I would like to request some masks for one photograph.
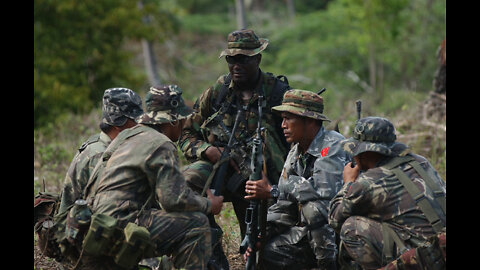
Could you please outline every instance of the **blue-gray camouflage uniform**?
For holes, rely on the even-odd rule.
[[[269,208],[267,217],[268,227],[268,239],[264,251],[264,258],[265,266],[270,269],[297,269],[321,267],[321,269],[334,269],[337,251],[337,246],[335,242],[335,233],[328,223],[329,202],[340,189],[343,183],[342,176],[344,165],[350,161],[349,155],[344,151],[339,143],[344,137],[337,132],[326,130],[322,126],[305,153],[301,153],[298,143],[293,146],[288,155],[279,180],[279,187],[280,194],[277,202]],[[323,108],[323,99],[314,93],[298,90],[290,90],[285,93],[282,105],[272,108],[277,111],[287,111],[301,116],[330,121],[322,114]]]

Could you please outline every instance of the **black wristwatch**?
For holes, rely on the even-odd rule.
[[[272,185],[272,187],[270,191],[271,197],[277,199],[279,197],[279,193],[278,186],[276,185]]]

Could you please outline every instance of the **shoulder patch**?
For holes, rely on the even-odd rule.
[[[78,151],[81,152],[89,145],[98,141],[99,141],[100,135],[101,134],[97,134],[93,135],[79,147]]]

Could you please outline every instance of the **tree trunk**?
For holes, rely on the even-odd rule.
[[[141,39],[143,54],[145,67],[148,78],[149,84],[152,86],[161,84],[160,78],[158,74],[154,51],[152,42],[145,39]],[[137,2],[137,6],[140,10],[143,9],[143,2],[144,1],[140,0]],[[145,17],[141,19],[145,24],[149,24],[151,18]]]
[[[289,17],[292,21],[295,17],[295,9],[294,0],[286,0],[287,4],[288,13],[289,15]]]
[[[237,27],[239,30],[242,29],[246,29],[247,26],[246,23],[245,7],[244,2],[243,0],[235,0],[236,6],[236,11]]]
[[[376,63],[375,46],[372,41],[369,46],[369,84],[375,91],[376,89]]]
[[[156,61],[154,55],[154,53],[153,44],[149,41],[145,39],[142,39],[141,43],[142,43],[143,54],[144,58],[144,62],[146,71],[150,85],[159,85],[162,83],[158,74]]]

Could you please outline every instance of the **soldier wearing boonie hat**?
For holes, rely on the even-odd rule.
[[[102,162],[95,167],[92,191],[86,196],[93,212],[103,214],[116,218],[118,226],[124,227],[131,221],[149,230],[153,249],[153,257],[171,254],[175,268],[196,269],[205,269],[211,254],[211,233],[206,214],[218,214],[222,208],[223,196],[214,196],[207,191],[208,198],[202,197],[192,191],[187,185],[179,167],[177,148],[174,142],[180,136],[185,118],[193,111],[184,104],[181,89],[175,85],[159,85],[150,88],[145,97],[145,112],[137,118],[138,125],[123,131],[111,143],[102,156]]]
[[[323,121],[331,121],[323,113],[324,106],[323,99],[320,95],[306,90],[292,89],[285,92],[281,105],[273,107],[272,111],[282,114],[283,119],[282,126],[287,142],[291,142],[292,146],[285,162],[278,186],[279,194],[277,203],[270,207],[268,211],[267,220],[272,228],[283,228],[287,223],[289,228],[280,232],[272,231],[266,234],[271,236],[264,248],[264,260],[269,269],[309,269],[313,268],[326,269],[336,269],[336,259],[337,249],[334,230],[327,223],[328,206],[331,199],[342,186],[342,172],[345,165],[349,160],[349,155],[342,150],[340,142],[344,137],[336,131],[326,130],[323,126]]]
[[[141,97],[133,91],[127,88],[116,88],[110,88],[105,90],[103,98],[102,115],[102,123],[104,123],[113,126],[120,126],[124,125],[128,118],[133,120],[137,117],[143,113]]]
[[[395,129],[392,123],[385,118],[377,117],[365,117],[357,121],[354,129],[352,137],[342,141],[343,149],[352,155],[352,157],[368,151],[376,152],[388,156],[394,156],[400,154],[399,150],[407,150],[407,146],[402,143],[396,141]]]
[[[184,119],[194,111],[192,109],[185,105],[183,98],[181,97],[182,91],[177,85],[163,85],[159,86],[152,86],[147,94],[145,98],[145,113],[137,118],[137,123],[148,124],[160,124],[173,122]]]
[[[245,217],[246,209],[249,204],[248,200],[245,196],[245,184],[249,177],[251,169],[250,159],[252,150],[251,144],[258,122],[258,104],[259,96],[263,96],[262,109],[262,126],[266,131],[261,133],[265,144],[263,155],[265,166],[264,174],[270,183],[276,184],[281,172],[289,146],[284,137],[280,127],[281,117],[271,112],[271,107],[281,104],[281,99],[286,90],[290,88],[287,78],[282,75],[278,76],[260,69],[262,54],[269,44],[268,39],[259,37],[252,29],[233,30],[227,37],[227,43],[219,55],[219,59],[224,57],[228,68],[228,74],[221,75],[209,88],[202,92],[194,107],[196,111],[187,119],[179,144],[187,160],[193,164],[188,167],[187,175],[194,176],[186,180],[193,189],[201,192],[207,183],[207,178],[200,177],[211,172],[215,173],[214,166],[220,160],[221,154],[228,142],[229,136],[233,128],[239,106],[245,108],[244,119],[239,122],[237,131],[234,135],[239,147],[234,147],[230,153],[230,159],[223,192],[226,201],[232,201],[240,229],[242,240],[246,232]],[[219,250],[217,261],[224,261],[217,266],[226,270],[229,266],[223,251]],[[222,245],[215,243],[215,249],[222,249]],[[269,199],[269,197],[258,197],[257,199]]]
[[[72,246],[72,244],[66,239],[72,235],[67,235],[65,228],[66,219],[69,210],[77,199],[83,199],[84,190],[96,164],[107,147],[119,132],[135,125],[134,119],[143,113],[141,97],[130,89],[121,87],[105,89],[102,104],[102,118],[99,126],[101,131],[87,139],[79,148],[69,167],[65,177],[64,184],[61,195],[60,205],[55,218],[57,225],[56,237],[58,242],[64,251],[63,255],[68,259],[74,261],[78,261],[78,254]]]
[[[356,165],[347,164],[343,172],[344,186],[330,202],[329,223],[340,235],[345,249],[340,250],[339,258],[353,261],[365,269],[378,269],[394,259],[406,250],[428,244],[429,238],[444,232],[446,225],[446,211],[445,207],[446,187],[444,182],[432,166],[424,157],[412,153],[405,144],[396,141],[395,129],[390,121],[381,117],[366,117],[356,121],[352,137],[341,141],[343,149],[354,157]],[[442,258],[432,254],[430,265],[441,263]]]
[[[312,118],[317,120],[326,121],[330,122],[331,120],[326,117],[323,113],[324,106],[323,102],[323,98],[319,95],[310,91],[296,89],[292,89],[287,91],[284,95],[281,105],[272,108],[273,111],[281,112],[283,111],[305,117]]]
[[[227,48],[222,51],[219,57],[220,58],[227,55],[229,56],[233,56],[238,54],[242,54],[248,56],[252,56],[257,54],[265,50],[269,43],[269,40],[265,38],[258,38],[254,31],[248,29],[246,30],[242,30],[234,31],[228,34],[227,39]]]

